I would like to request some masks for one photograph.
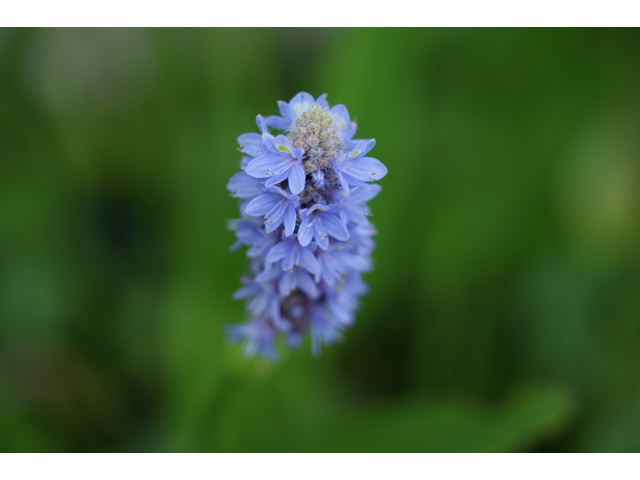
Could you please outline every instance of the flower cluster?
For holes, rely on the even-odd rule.
[[[278,101],[280,114],[264,118],[258,114],[256,121],[260,133],[246,133],[238,137],[239,149],[244,155],[240,165],[241,171],[232,176],[227,187],[233,197],[240,199],[240,218],[228,223],[237,238],[231,249],[248,246],[247,255],[250,260],[249,273],[241,280],[244,285],[234,294],[234,299],[247,299],[247,311],[251,318],[247,323],[227,326],[229,340],[242,342],[245,356],[259,354],[271,359],[277,358],[275,339],[282,334],[288,347],[296,347],[306,332],[310,332],[313,354],[319,354],[321,344],[330,344],[339,339],[342,331],[354,322],[359,296],[368,291],[360,275],[372,269],[371,253],[375,245],[371,237],[376,232],[367,217],[371,215],[366,203],[379,193],[380,186],[368,183],[385,177],[387,169],[379,160],[364,156],[375,146],[375,140],[353,140],[357,127],[343,104],[329,108],[325,94],[316,99],[302,91],[289,102]]]

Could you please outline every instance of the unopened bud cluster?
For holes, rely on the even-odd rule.
[[[344,148],[344,143],[338,134],[338,128],[334,123],[332,118],[330,112],[317,105],[313,105],[310,110],[303,113],[301,117],[296,120],[294,125],[290,132],[289,137],[291,144],[295,147],[300,147],[304,149],[307,157],[307,161],[304,166],[306,172],[310,172],[323,168]]]
[[[375,146],[375,140],[353,140],[357,126],[350,118],[346,107],[339,105],[329,108],[325,94],[316,99],[302,91],[289,102],[279,101],[280,114],[264,118],[258,114],[256,121],[260,133],[249,133],[238,136],[240,150],[244,155],[240,165],[241,171],[232,176],[227,186],[232,196],[240,199],[240,219],[228,222],[237,239],[231,249],[248,246],[249,272],[241,280],[244,285],[233,296],[237,299],[246,299],[249,322],[227,326],[228,339],[241,342],[246,356],[259,354],[272,359],[277,357],[276,340],[281,336],[289,348],[299,345],[306,333],[310,333],[313,353],[319,354],[321,344],[330,344],[341,338],[341,332],[353,324],[360,297],[369,289],[361,278],[362,273],[372,270],[371,253],[375,245],[371,237],[376,232],[368,218],[371,214],[366,204],[380,192],[380,186],[368,183],[383,178],[388,170],[376,159],[364,156]],[[274,136],[268,127],[283,133]]]

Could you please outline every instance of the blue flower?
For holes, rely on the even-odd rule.
[[[229,226],[233,231],[234,229],[237,240],[229,249],[234,251],[244,245],[250,247],[247,252],[247,256],[252,258],[259,257],[263,257],[264,255],[276,241],[275,235],[269,235],[261,225],[253,220],[242,219]]]
[[[296,194],[301,193],[305,185],[305,174],[302,164],[304,152],[303,148],[294,148],[286,137],[282,135],[278,135],[275,139],[267,139],[264,143],[265,136],[263,134],[263,141],[262,150],[265,154],[258,156],[249,162],[245,168],[245,172],[249,175],[256,178],[269,178],[265,183],[265,187],[270,187],[278,184],[288,179],[289,186],[291,193]]]
[[[244,209],[244,215],[253,216],[264,216],[266,229],[266,233],[270,233],[277,229],[284,222],[285,228],[284,232],[286,236],[292,236],[295,227],[296,217],[296,208],[299,204],[299,200],[298,196],[289,193],[276,186],[272,186],[269,191],[260,194],[251,200]]]
[[[329,236],[341,241],[346,241],[349,237],[349,232],[342,220],[335,215],[342,208],[340,204],[325,205],[317,204],[311,207],[300,210],[300,218],[302,219],[298,229],[298,236],[300,244],[304,246],[308,245],[313,238],[321,249],[326,250],[329,246]]]
[[[278,356],[275,347],[276,332],[272,328],[269,323],[258,319],[257,319],[238,325],[227,325],[226,329],[229,341],[238,341],[242,343],[243,354],[249,358],[259,354],[271,360],[275,360]]]
[[[375,139],[365,141],[361,141],[346,155],[337,158],[333,165],[333,169],[347,194],[349,193],[349,185],[353,185],[368,188],[367,182],[376,181],[384,177],[387,173],[387,169],[379,160],[372,158],[364,157],[375,145]]]
[[[274,286],[270,283],[259,283],[252,279],[248,278],[240,279],[245,285],[238,290],[233,295],[233,299],[251,299],[247,306],[247,310],[255,317],[262,317],[269,318],[277,323],[281,322],[279,302]]]
[[[265,135],[269,138],[273,138],[269,133],[266,125],[261,115],[257,115],[256,119],[256,123],[262,134],[250,133],[241,134],[237,139],[239,146],[238,150],[251,157],[256,157],[262,155],[261,144],[262,146],[263,135]]]
[[[293,238],[284,239],[272,248],[271,248],[266,258],[268,262],[272,263],[281,261],[282,269],[292,271],[294,267],[301,266],[312,274],[317,274],[319,267],[318,261],[313,252],[317,249],[314,244],[307,246],[302,246],[295,237]]]
[[[342,200],[343,208],[340,212],[340,217],[346,225],[350,221],[362,225],[368,224],[367,218],[372,215],[370,210],[366,204],[366,202],[372,200],[381,191],[381,187],[375,184],[366,189],[365,188],[357,187],[353,190],[348,198]]]
[[[339,283],[344,283],[344,278],[351,272],[363,272],[371,269],[371,261],[367,255],[359,255],[354,248],[345,244],[335,243],[328,250],[318,252],[318,265],[315,278],[318,283],[321,279],[327,286],[334,288]]]
[[[241,219],[229,221],[229,228],[235,231],[236,241],[230,249],[248,246],[249,272],[241,280],[243,285],[232,297],[247,300],[246,312],[251,319],[246,323],[226,327],[229,341],[241,342],[245,356],[261,355],[273,360],[277,357],[276,339],[283,335],[287,348],[296,348],[308,334],[311,338],[312,353],[319,354],[322,344],[328,345],[338,341],[355,320],[360,297],[369,291],[361,276],[372,269],[371,254],[375,246],[372,236],[377,232],[369,220],[371,213],[367,203],[379,194],[380,186],[368,184],[387,175],[387,168],[376,159],[364,156],[375,146],[375,140],[353,139],[358,127],[344,105],[328,106],[325,93],[316,99],[303,91],[287,102],[278,102],[280,115],[255,117],[259,133],[246,133],[238,137],[239,149],[243,155],[238,172],[226,184],[231,196],[239,199]],[[283,133],[275,135],[269,131],[269,126]]]
[[[251,199],[258,195],[264,191],[264,183],[257,179],[248,175],[245,172],[241,171],[233,175],[226,186],[232,197],[246,199]]]
[[[325,108],[329,105],[326,102],[326,94],[321,95],[316,101],[309,93],[304,92],[300,92],[292,98],[289,103],[282,101],[277,101],[281,116],[272,115],[266,118],[265,121],[266,125],[278,130],[287,131],[291,128],[297,119],[298,119],[315,104]]]

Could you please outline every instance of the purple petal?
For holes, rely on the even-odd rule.
[[[273,247],[269,252],[267,256],[267,261],[274,263],[282,259],[288,252],[290,247],[287,242],[280,242]]]
[[[323,215],[322,219],[324,228],[326,233],[337,240],[344,241],[348,240],[349,236],[349,232],[344,224],[340,219],[333,215]]]
[[[305,271],[297,267],[293,274],[296,276],[296,281],[298,288],[308,295],[312,300],[320,296],[320,292],[316,284],[311,276]]]
[[[263,134],[269,134],[267,127],[263,118],[259,113],[256,117],[256,123],[262,135]]]
[[[238,144],[242,147],[241,151],[247,155],[253,157],[257,157],[262,155],[261,149],[262,137],[260,134],[254,133],[246,133],[237,137]]]
[[[284,171],[278,174],[271,177],[267,180],[265,182],[265,187],[267,188],[271,188],[275,186],[281,182],[287,179],[289,175],[290,170],[284,170]]]
[[[381,190],[381,186],[377,184],[371,184],[368,189],[359,188],[351,194],[350,202],[363,203],[371,200],[376,197]]]
[[[275,115],[271,115],[264,119],[265,124],[275,129],[284,131],[288,130],[292,122],[288,121],[288,119]]]
[[[295,272],[284,272],[281,277],[278,284],[278,290],[281,295],[286,295],[286,296],[290,295],[293,290],[297,286],[296,281],[296,277]]]
[[[259,293],[261,289],[258,285],[253,282],[243,286],[233,293],[232,298],[237,300],[246,298],[251,297]]]
[[[275,207],[265,215],[265,229],[268,234],[279,228],[282,223],[284,219],[284,212],[286,208],[286,199],[281,199]]]
[[[261,216],[266,215],[280,202],[281,198],[279,195],[271,193],[264,193],[253,199],[245,208],[243,214],[250,216]]]
[[[350,201],[344,204],[344,209],[340,212],[343,223],[347,223],[344,218],[345,216],[348,220],[358,224],[365,224],[368,222],[366,216],[367,211],[362,207],[356,203],[352,203]]]
[[[290,237],[294,233],[296,221],[296,211],[294,206],[290,202],[285,211],[284,216],[284,224],[285,228],[284,233],[286,237]]]
[[[343,176],[341,171],[335,171],[336,175],[341,186],[344,190],[346,196],[349,196],[350,192],[348,183]]]
[[[379,180],[387,174],[387,169],[379,160],[368,157],[353,160],[346,163],[341,172],[347,179],[354,179],[361,182],[367,182]]]
[[[314,227],[314,239],[315,241],[321,249],[326,250],[329,248],[329,239],[326,231],[324,227],[323,217],[316,217],[313,225]]]
[[[305,174],[304,170],[301,165],[295,165],[290,171],[288,179],[289,181],[289,187],[292,193],[296,195],[301,193],[305,187]]]
[[[327,100],[326,102],[327,93],[323,93],[315,100],[315,104],[319,106],[324,109],[328,109],[329,107]]]
[[[343,130],[351,121],[347,108],[343,104],[339,104],[333,106],[330,111],[332,119],[339,131]]]
[[[314,234],[314,230],[311,217],[307,216],[308,217],[303,218],[300,225],[298,229],[298,238],[300,245],[305,246],[309,245],[312,239]]]
[[[375,145],[376,143],[375,139],[371,139],[367,140],[361,140],[356,146],[349,154],[349,158],[360,158],[367,154]]]
[[[311,108],[315,101],[312,95],[306,92],[300,92],[291,99],[289,106],[294,114],[299,118],[304,112]]]
[[[300,257],[299,262],[301,267],[305,268],[308,272],[312,274],[316,274],[319,270],[319,264],[317,259],[310,249],[303,248],[300,253]]]
[[[256,178],[264,178],[279,174],[284,171],[287,171],[290,167],[289,163],[286,158],[278,154],[269,154],[267,155],[263,155],[252,160],[245,168],[245,172],[249,175]]]
[[[277,266],[271,266],[270,268],[261,272],[255,277],[255,281],[259,283],[266,283],[278,279],[282,274],[282,269]]]
[[[248,175],[244,172],[238,172],[233,175],[226,186],[227,190],[231,192],[232,197],[248,199],[255,197],[263,192],[263,185],[255,178]]]

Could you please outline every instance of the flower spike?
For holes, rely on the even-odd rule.
[[[241,134],[237,139],[242,153],[241,170],[233,175],[226,186],[231,196],[239,199],[241,219],[229,220],[229,228],[234,231],[237,239],[230,250],[248,246],[249,272],[241,280],[243,285],[232,298],[247,300],[246,312],[250,318],[246,323],[226,326],[228,340],[241,343],[245,357],[260,355],[274,361],[277,357],[276,339],[282,335],[288,348],[297,348],[305,335],[310,335],[313,355],[319,355],[322,344],[331,344],[341,338],[344,330],[353,324],[361,295],[369,291],[361,276],[372,269],[371,253],[375,245],[371,237],[377,232],[369,220],[371,212],[366,203],[380,192],[380,186],[368,184],[387,175],[387,168],[375,158],[365,157],[375,145],[375,140],[352,139],[358,127],[344,105],[329,106],[324,93],[316,99],[308,93],[300,92],[288,102],[278,101],[280,115],[256,116],[258,132]],[[283,133],[270,133],[269,127]]]

